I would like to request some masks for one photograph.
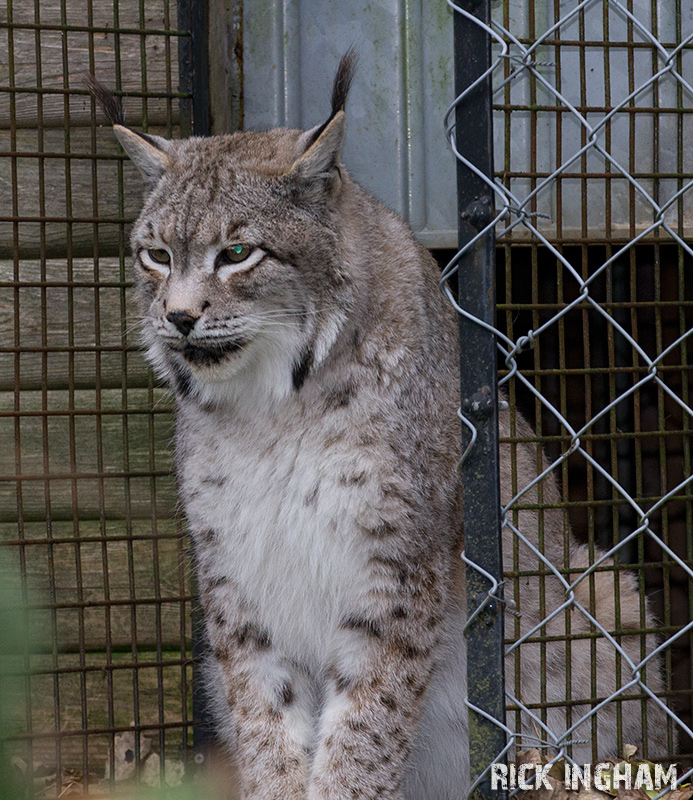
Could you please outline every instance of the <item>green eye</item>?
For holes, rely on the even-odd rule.
[[[218,265],[233,263],[239,263],[247,259],[255,247],[247,244],[235,244],[225,249],[219,254]]]
[[[147,251],[149,256],[154,262],[165,265],[170,264],[170,255],[167,250],[163,249],[151,249]]]

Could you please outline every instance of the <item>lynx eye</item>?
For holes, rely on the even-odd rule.
[[[149,249],[147,252],[149,256],[155,263],[165,265],[169,265],[171,260],[170,253],[169,255],[168,251],[162,248],[156,249]]]
[[[216,266],[222,266],[226,264],[234,264],[243,262],[248,258],[255,248],[253,246],[246,244],[235,244],[221,251],[218,256]]]

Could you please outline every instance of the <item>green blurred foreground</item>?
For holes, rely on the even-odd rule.
[[[184,782],[182,786],[153,789],[145,786],[122,788],[117,786],[109,796],[107,781],[91,787],[87,796],[81,793],[81,786],[66,790],[59,781],[54,786],[34,787],[30,764],[27,770],[27,776],[23,776],[18,768],[10,762],[5,743],[0,732],[0,797],[4,800],[47,800],[58,797],[71,798],[87,797],[100,798],[111,796],[125,800],[206,800],[218,794],[198,778]],[[28,616],[26,591],[22,586],[17,569],[11,567],[4,561],[0,561],[0,712],[0,718],[8,719],[12,718],[13,705],[17,703],[17,698],[11,690],[11,683],[7,676],[8,653],[32,652],[32,633],[27,621]],[[16,686],[16,670],[13,678]]]

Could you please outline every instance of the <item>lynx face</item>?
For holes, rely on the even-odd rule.
[[[155,179],[131,238],[149,356],[157,368],[184,392],[193,392],[210,401],[223,393],[220,385],[233,380],[281,396],[302,381],[309,368],[323,360],[338,333],[350,305],[350,285],[336,262],[340,178],[337,165],[342,130],[336,138],[328,127],[313,144],[312,133],[286,130],[171,142],[116,129],[127,150],[140,154],[143,146]],[[337,117],[332,124],[343,130],[343,122]],[[132,136],[138,137],[134,151]]]

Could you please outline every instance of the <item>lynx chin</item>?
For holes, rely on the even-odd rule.
[[[205,673],[219,734],[236,763],[245,800],[459,800],[468,784],[462,523],[456,463],[460,452],[457,321],[438,289],[438,266],[403,221],[360,188],[340,163],[346,125],[345,105],[353,71],[353,54],[348,52],[339,63],[328,120],[307,131],[280,129],[173,141],[129,129],[113,96],[92,78],[88,84],[114,125],[115,135],[144,177],[146,197],[130,238],[148,358],[174,391],[177,407],[176,466],[181,498],[192,537],[210,654]],[[566,668],[566,615],[560,613],[546,625],[546,682],[540,681],[541,643],[524,645],[519,679],[524,703],[550,703],[546,725],[563,731],[590,709],[590,697],[604,698],[631,679],[625,668],[617,669],[612,643],[594,637],[584,616],[570,611],[570,672]],[[641,639],[622,631],[641,627],[640,602],[633,576],[597,573],[575,591],[608,629],[619,627],[621,648],[639,662]],[[619,741],[639,743],[644,699],[608,705],[572,733],[574,759],[617,753]],[[521,616],[508,622],[508,636],[538,625],[540,608],[558,607],[565,599],[558,581],[522,578],[518,603]],[[562,513],[549,511],[543,517],[543,548],[553,563],[588,566],[588,548],[566,539]],[[649,749],[666,752],[665,713],[649,703]],[[535,476],[536,453],[532,445],[516,445],[516,470],[526,483]],[[502,495],[507,503],[512,488],[509,446],[502,453]],[[539,541],[537,518],[522,511],[517,523],[530,540]],[[526,546],[519,554],[521,571],[537,571],[537,558]],[[658,663],[650,663],[647,676],[653,692],[663,689]],[[551,477],[542,482],[543,503],[560,502]],[[527,717],[523,731],[536,738],[536,723]],[[515,660],[508,662],[508,684],[515,686]],[[503,412],[501,436],[509,436],[510,417]],[[519,436],[531,438],[531,429],[519,419]],[[620,619],[614,620],[615,591],[620,592]],[[567,692],[581,703],[561,708]],[[591,662],[597,663],[597,685],[592,685]]]

